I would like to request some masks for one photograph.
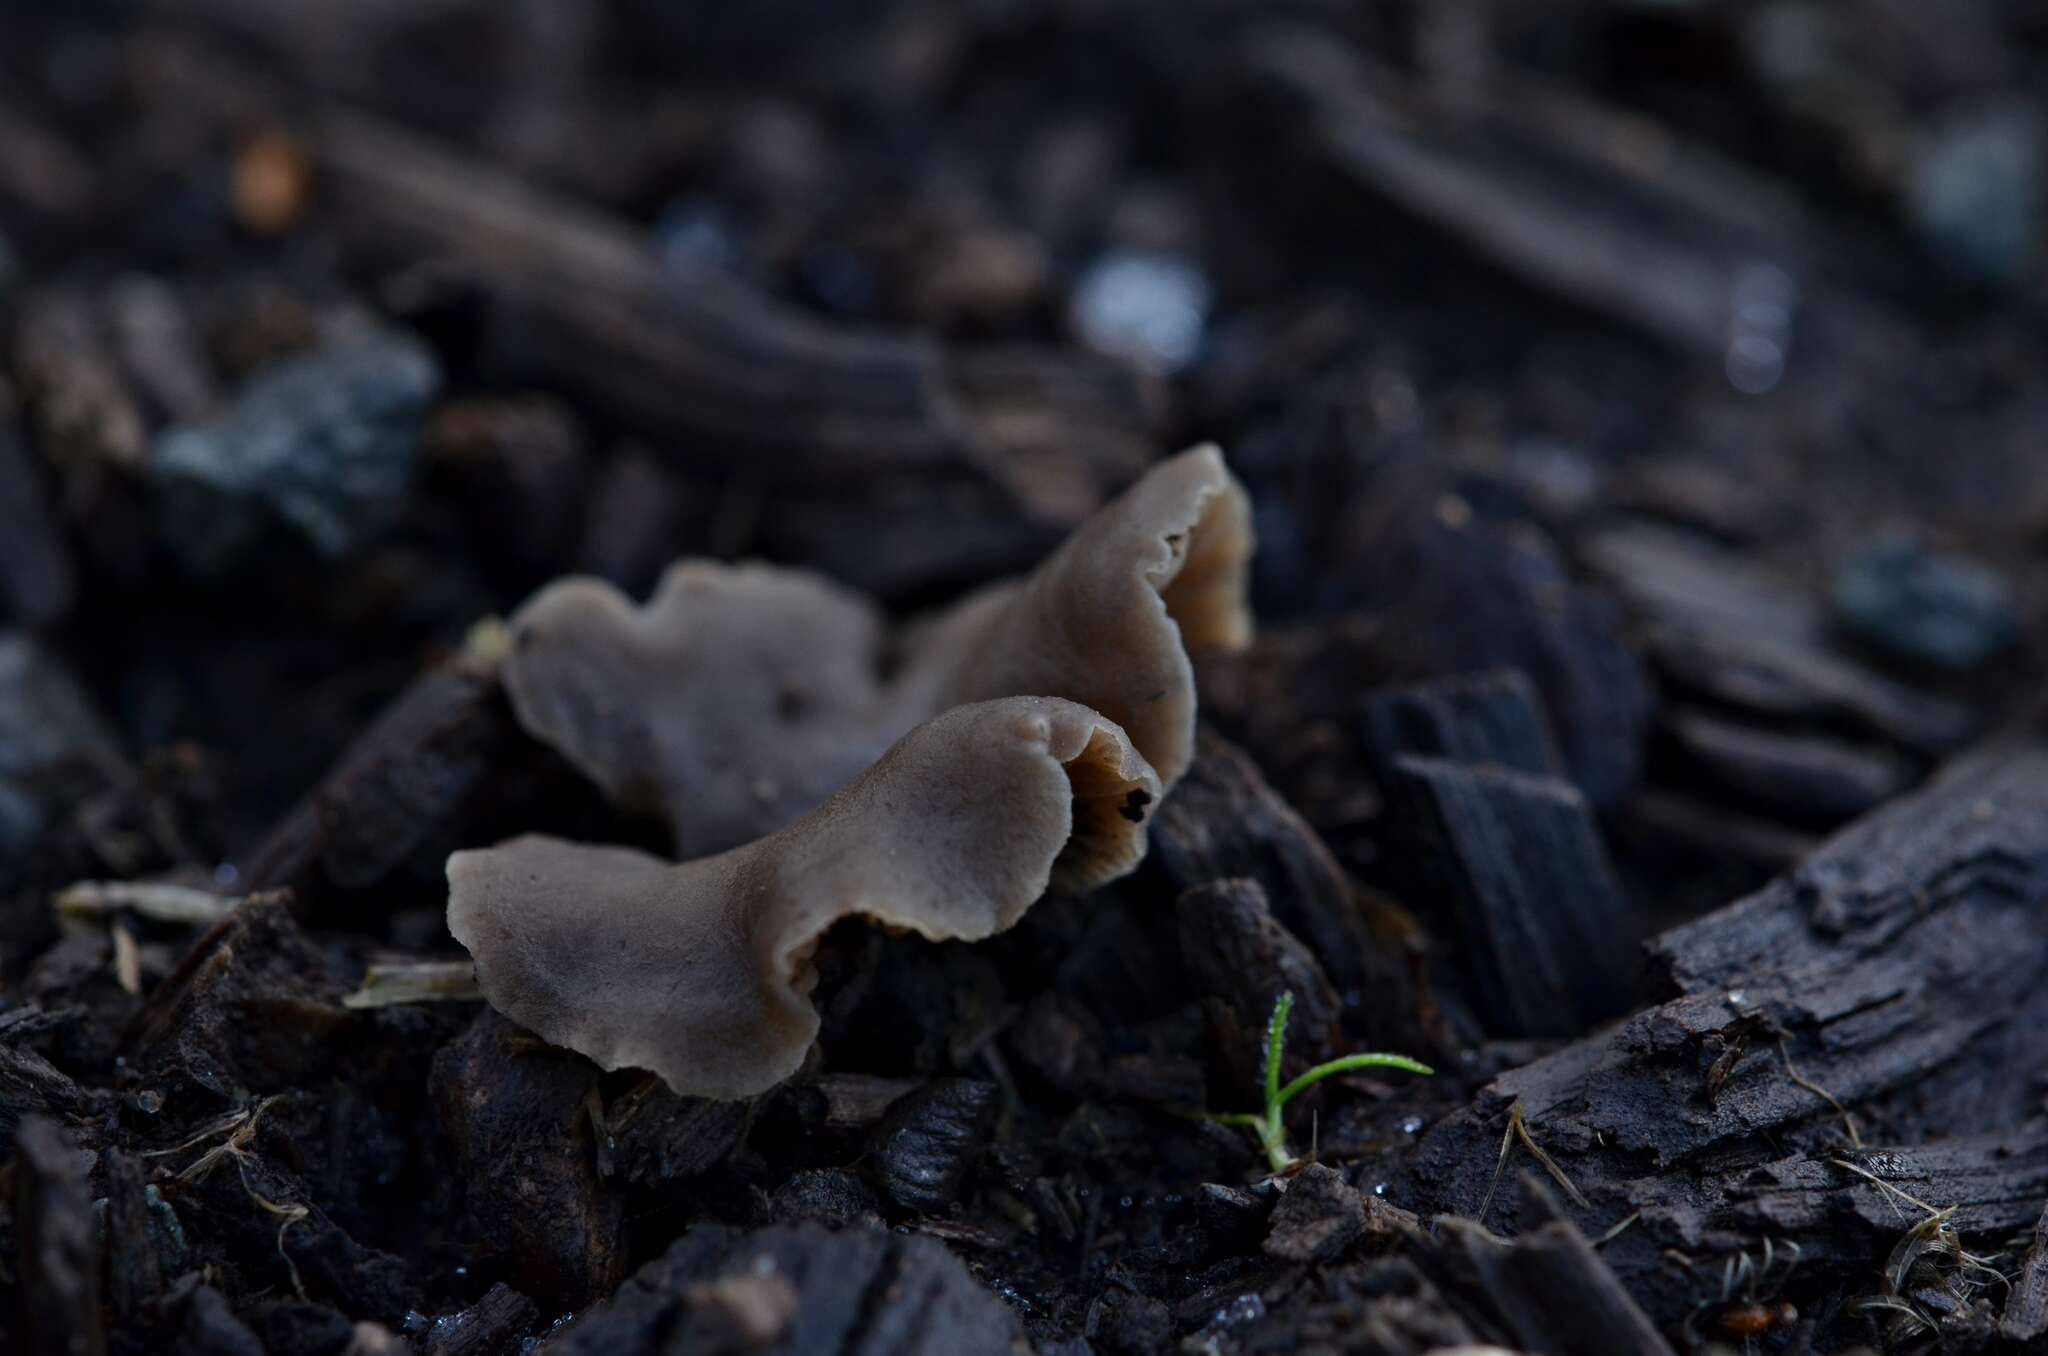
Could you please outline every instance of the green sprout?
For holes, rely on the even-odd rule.
[[[1264,1070],[1265,1110],[1261,1113],[1198,1113],[1202,1118],[1246,1130],[1265,1153],[1274,1173],[1286,1171],[1296,1160],[1286,1145],[1283,1110],[1292,1099],[1326,1078],[1364,1068],[1394,1068],[1426,1076],[1434,1074],[1432,1068],[1406,1056],[1383,1053],[1361,1053],[1348,1055],[1319,1064],[1282,1086],[1280,1082],[1286,1028],[1295,1000],[1291,992],[1281,994],[1268,1021]]]

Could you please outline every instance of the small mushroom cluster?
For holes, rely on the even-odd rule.
[[[474,957],[480,988],[498,1011],[609,1069],[650,1068],[679,1093],[723,1099],[757,1095],[798,1070],[819,1028],[810,958],[833,923],[855,915],[936,940],[979,940],[1011,927],[1050,885],[1082,891],[1131,871],[1143,857],[1148,809],[1176,783],[1193,755],[1196,697],[1189,649],[1242,647],[1251,635],[1245,588],[1252,543],[1248,500],[1212,446],[1168,458],[1083,525],[1029,576],[984,587],[939,614],[893,629],[873,603],[813,574],[755,563],[677,562],[642,608],[595,579],[565,579],[543,589],[515,615],[502,677],[520,723],[592,779],[616,805],[666,819],[680,864],[630,849],[531,836],[450,857],[448,927]]]

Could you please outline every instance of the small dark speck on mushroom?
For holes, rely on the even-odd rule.
[[[802,716],[808,707],[809,701],[807,695],[802,689],[794,687],[783,687],[777,695],[776,713],[778,718],[784,721],[794,720]]]
[[[1142,788],[1132,788],[1126,795],[1124,804],[1119,810],[1119,814],[1134,824],[1144,820],[1144,807],[1150,803],[1153,797]]]

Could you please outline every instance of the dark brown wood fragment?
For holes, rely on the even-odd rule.
[[[1266,1023],[1282,994],[1293,994],[1295,1001],[1286,1036],[1290,1075],[1333,1054],[1341,1031],[1342,1003],[1313,953],[1272,916],[1264,889],[1255,880],[1230,877],[1183,892],[1175,908],[1184,965],[1205,1001],[1213,1055],[1222,1061],[1237,1099],[1257,1098]]]
[[[343,237],[365,253],[442,259],[449,273],[478,287],[502,312],[496,361],[513,373],[560,385],[701,461],[780,483],[856,483],[889,472],[950,472],[970,480],[1012,480],[1010,457],[1031,451],[1003,432],[1007,393],[1021,386],[1033,393],[1041,432],[1048,418],[1065,426],[1031,445],[1067,449],[1069,474],[1085,481],[1069,510],[1091,508],[1114,481],[1138,470],[1150,417],[1143,383],[1117,367],[1073,354],[1040,353],[1021,365],[1017,350],[955,356],[927,338],[855,331],[773,304],[732,278],[707,271],[683,281],[666,275],[643,237],[626,225],[563,201],[369,118],[336,114],[324,120],[315,139],[317,159],[331,186]],[[1089,464],[1107,446],[1111,465]]]
[[[754,1102],[722,1102],[679,1096],[651,1075],[605,1108],[605,1132],[611,1148],[601,1156],[600,1169],[642,1185],[660,1185],[683,1181],[715,1168],[744,1138],[752,1121]]]
[[[347,1312],[395,1325],[424,1301],[424,1279],[412,1262],[360,1242],[334,1221],[304,1180],[281,1163],[293,1150],[284,1133],[259,1129],[255,1148],[222,1155],[205,1170],[166,1185],[165,1194],[179,1214],[189,1236],[241,1259],[261,1284],[291,1294],[302,1288],[314,1300],[328,1300]]]
[[[2048,1206],[2044,1206],[2041,1216],[2034,1225],[2031,1242],[2022,1260],[2017,1277],[2013,1279],[2000,1321],[2000,1335],[2011,1342],[2037,1342],[2048,1335]]]
[[[539,1309],[533,1300],[500,1281],[467,1309],[435,1319],[426,1332],[424,1345],[427,1356],[490,1356],[514,1349],[539,1321]]]
[[[106,1199],[105,1232],[109,1305],[116,1319],[131,1323],[140,1317],[144,1308],[162,1290],[164,1279],[157,1247],[149,1228],[149,1206],[143,1168],[136,1158],[119,1150],[108,1150],[103,1163]]]
[[[37,1114],[65,1121],[75,1121],[89,1111],[89,1096],[66,1075],[38,1053],[11,1043],[0,1044],[0,1143],[12,1143],[24,1117]]]
[[[1527,145],[1528,112],[1517,106],[1515,124],[1525,143],[1472,136],[1453,119],[1426,125],[1417,115],[1416,97],[1391,69],[1374,64],[1360,49],[1329,43],[1319,32],[1281,28],[1258,36],[1245,47],[1249,66],[1304,105],[1299,122],[1332,162],[1419,219],[1463,239],[1477,252],[1540,287],[1603,312],[1677,346],[1720,362],[1730,342],[1736,284],[1770,247],[1745,231],[1704,229],[1714,219],[1687,200],[1666,200],[1647,182],[1610,177],[1605,194],[1586,194],[1570,166],[1550,162],[1549,145]],[[1630,211],[1616,210],[1615,199],[1627,200]]]
[[[1461,763],[1490,763],[1537,776],[1563,776],[1563,767],[1547,727],[1538,693],[1524,672],[1511,669],[1444,678],[1429,683],[1374,692],[1364,699],[1361,726],[1368,764],[1382,782],[1391,779],[1395,759],[1407,754],[1438,757]]]
[[[283,1087],[328,1065],[336,1055],[329,1037],[350,1018],[338,1001],[343,986],[293,920],[289,890],[254,894],[198,939],[166,980],[156,987],[123,1036],[128,1065],[168,1095],[202,1093],[221,1105],[239,1105],[243,1089],[268,1090]]]
[[[1824,611],[1794,584],[1729,553],[1668,529],[1638,524],[1611,527],[1581,541],[1581,560],[1631,604],[1658,669],[1677,688],[1778,721],[1843,727],[1876,735],[1927,753],[1951,752],[1969,736],[1974,722],[1967,709],[1884,678],[1827,649]]]
[[[1819,842],[1817,835],[1790,828],[1770,819],[1740,813],[1724,806],[1668,792],[1647,791],[1631,800],[1625,812],[1636,829],[1711,861],[1735,860],[1773,873],[1791,868],[1812,852]]]
[[[1882,748],[1856,745],[1829,735],[1786,733],[1728,720],[1695,709],[1669,712],[1664,724],[1679,745],[1713,779],[1748,803],[1770,806],[1798,820],[1836,823],[1868,810],[1908,786],[1917,771],[1911,762]]]
[[[1443,1220],[1443,1247],[1459,1251],[1477,1281],[1475,1298],[1480,1306],[1494,1313],[1521,1349],[1535,1356],[1674,1356],[1672,1347],[1573,1223],[1555,1211],[1554,1203],[1526,1212],[1539,1220],[1513,1240],[1502,1240],[1466,1220]],[[1545,1202],[1548,1194],[1534,1178],[1523,1177],[1524,1196]]]
[[[1271,1213],[1269,1230],[1261,1248],[1267,1255],[1283,1261],[1306,1263],[1331,1261],[1367,1231],[1365,1196],[1333,1169],[1321,1163],[1310,1163],[1293,1177]]]
[[[86,1158],[58,1123],[40,1115],[24,1116],[13,1139],[13,1228],[15,1244],[13,1279],[21,1307],[19,1348],[24,1356],[102,1356],[107,1347],[100,1308],[100,1252],[96,1241]]]
[[[763,1347],[822,1356],[950,1356],[966,1352],[1022,1355],[1030,1350],[1010,1308],[978,1282],[938,1241],[855,1226],[836,1233],[815,1224],[775,1226],[743,1234],[717,1224],[700,1223],[627,1280],[617,1293],[553,1339],[549,1350],[559,1356],[602,1356],[637,1350],[734,1350],[711,1343],[730,1331],[731,1306],[714,1286],[733,1277],[779,1278],[794,1290],[797,1301]]]
[[[272,830],[251,856],[246,875],[254,889],[326,885],[354,891],[376,884],[430,836],[447,830],[450,817],[492,768],[515,734],[493,675],[460,658],[419,676],[348,748],[316,789]]]
[[[1443,759],[1402,756],[1395,763],[1392,788],[1401,817],[1420,841],[1419,866],[1449,909],[1452,928],[1477,980],[1482,1009],[1497,1032],[1519,1036],[1572,1034],[1627,1007],[1636,990],[1632,916],[1611,869],[1590,808],[1575,787],[1557,778],[1532,776],[1496,765],[1460,765]]]
[[[1664,1275],[1673,1248],[1700,1268],[1695,1298],[1707,1298],[1706,1273],[1771,1239],[1800,1245],[1806,1265],[1832,1260],[1860,1268],[1889,1249],[1918,1212],[1859,1173],[1875,1176],[1938,1210],[1956,1206],[1955,1229],[1990,1238],[2033,1225],[2048,1184],[2048,1136],[2032,1080],[2044,1066],[2037,1032],[2048,1028],[2048,925],[2048,750],[2031,745],[1985,751],[1959,760],[1930,783],[1837,833],[1800,867],[1757,894],[1661,936],[1650,947],[1661,1002],[1616,1027],[1499,1077],[1423,1137],[1397,1199],[1468,1217],[1478,1214],[1501,1162],[1503,1128],[1518,1105],[1530,1136],[1591,1203],[1573,1214],[1591,1233],[1642,1213],[1602,1254],[1661,1321],[1680,1317],[1687,1295]],[[1483,1222],[1498,1230],[1512,1220],[1513,1204],[1497,1201]]]
[[[1246,753],[1206,728],[1198,734],[1196,760],[1173,794],[1162,803],[1152,829],[1152,861],[1181,891],[1224,878],[1253,878],[1263,888],[1279,922],[1310,946],[1333,982],[1343,990],[1360,989],[1376,1031],[1385,1030],[1390,1042],[1422,1026],[1421,997],[1395,949],[1372,937],[1344,872],[1321,839],[1267,783]]]
[[[549,1047],[494,1012],[488,1010],[436,1057],[428,1086],[461,1165],[467,1198],[467,1232],[490,1252],[505,1257],[520,1288],[551,1304],[575,1309],[608,1292],[624,1274],[623,1201],[600,1180],[592,1115],[600,1072],[583,1057]]]
[[[1172,1107],[1203,1106],[1207,1101],[1207,1081],[1201,1060],[1193,1056],[1174,1053],[1141,1051],[1112,1057],[1106,1062],[1098,1091],[1114,1098]]]

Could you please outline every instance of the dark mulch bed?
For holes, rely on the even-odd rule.
[[[2048,30],[2020,4],[1606,5],[1103,3],[136,3],[10,5],[0,34],[0,1144],[0,1348],[27,1353],[670,1352],[1412,1353],[1481,1342],[1532,1352],[2042,1350],[2048,1323],[2048,755],[2040,721],[2048,527],[2041,181]],[[1088,898],[1049,898],[994,942],[943,946],[844,924],[820,953],[823,1039],[804,1073],[752,1103],[703,1103],[544,1045],[471,999],[351,1005],[369,967],[462,959],[443,927],[446,855],[522,832],[662,846],[518,726],[470,628],[569,571],[642,593],[676,556],[759,557],[828,572],[906,615],[1029,564],[1161,453],[1216,440],[1257,502],[1256,646],[1203,664],[1200,756],[1157,815],[1144,868]],[[1373,1070],[1327,1081],[1289,1108],[1290,1142],[1314,1160],[1276,1180],[1247,1136],[1182,1111],[1255,1108],[1268,1004],[1295,992],[1294,1061],[1368,1048],[1427,1059],[1434,1079]],[[198,921],[78,882],[142,882],[243,903]]]

